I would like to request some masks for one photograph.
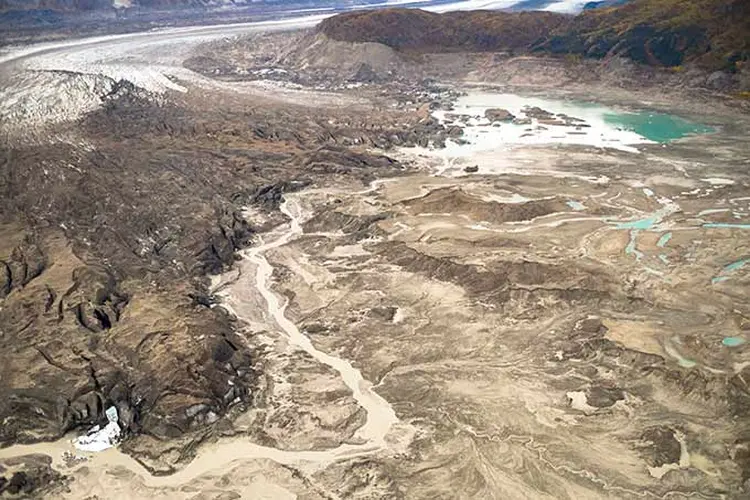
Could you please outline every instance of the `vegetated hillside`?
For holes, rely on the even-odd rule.
[[[586,10],[600,8],[618,6],[623,5],[629,2],[631,0],[603,0],[597,1],[596,0],[585,3],[582,10]]]
[[[618,7],[588,11],[576,17],[571,30],[555,33],[543,47],[554,52],[573,52],[595,57],[602,57],[611,53],[625,55],[640,62],[655,65],[678,66],[685,62],[696,61],[707,67],[736,69],[736,62],[750,60],[750,3],[746,0],[637,0]]]
[[[530,47],[546,39],[552,31],[565,31],[570,25],[573,18],[567,15],[542,11],[530,12],[463,11],[437,14],[415,9],[386,9],[375,11],[366,11],[343,14],[324,20],[318,29],[334,40],[354,42],[375,42],[384,44],[400,50],[433,51],[465,50],[472,51],[491,51],[501,49],[524,48]]]
[[[320,30],[332,39],[354,42],[379,42],[400,50],[433,51],[539,51],[560,54],[576,54],[594,57],[621,55],[649,65],[678,66],[686,62],[695,61],[706,67],[736,70],[738,65],[750,58],[750,3],[746,0],[636,0],[621,6],[590,10],[575,16],[545,12],[513,12],[479,11],[436,14],[416,10],[396,9],[340,14],[321,23]]]

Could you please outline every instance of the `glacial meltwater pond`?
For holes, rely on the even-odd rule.
[[[475,152],[491,150],[506,145],[538,145],[559,144],[582,145],[616,149],[637,153],[637,145],[669,142],[690,135],[712,132],[712,128],[669,114],[650,112],[625,112],[594,103],[548,99],[515,95],[483,92],[472,92],[456,101],[452,110],[437,110],[432,115],[446,126],[457,126],[463,129],[462,136],[448,140],[443,154],[450,157],[468,156]]]
[[[711,127],[696,123],[677,116],[662,113],[644,112],[636,113],[605,113],[604,118],[605,122],[622,129],[631,131],[651,141],[663,143],[682,138],[691,135],[710,133],[715,129]]]

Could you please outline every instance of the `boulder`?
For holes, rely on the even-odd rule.
[[[486,109],[484,116],[489,120],[493,122],[499,121],[502,122],[509,122],[515,119],[515,116],[505,109],[497,108]]]
[[[553,119],[554,115],[550,112],[536,106],[531,107],[527,106],[523,110],[527,117],[530,118],[543,119],[548,120]]]
[[[734,82],[731,74],[723,71],[715,71],[708,76],[706,80],[706,86],[711,89],[716,90],[725,90],[730,87],[731,87]]]
[[[366,63],[362,63],[357,70],[352,76],[349,80],[352,82],[365,83],[369,83],[378,82],[382,79],[380,77],[370,64]]]

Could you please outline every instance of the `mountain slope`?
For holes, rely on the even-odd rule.
[[[601,57],[611,53],[617,53],[646,64],[676,66],[688,61],[696,61],[711,67],[732,66],[738,61],[750,59],[750,3],[745,0],[639,0],[619,7],[588,11],[577,17],[568,33],[556,33],[544,47],[554,52],[574,52],[596,57]]]
[[[444,51],[459,50],[480,51],[529,46],[543,39],[552,30],[565,29],[570,23],[571,18],[565,15],[547,12],[513,12],[471,11],[437,14],[415,9],[386,9],[377,11],[368,11],[343,14],[324,20],[320,25],[320,31],[335,40],[354,42],[377,42],[402,50],[428,51],[433,50]]]
[[[436,14],[416,10],[396,9],[342,14],[323,21],[319,29],[330,38],[350,42],[378,42],[400,50],[431,51],[531,51],[601,57],[618,54],[649,65],[675,66],[694,61],[706,67],[736,70],[737,64],[750,59],[750,3],[745,0],[636,0],[621,6],[590,10],[574,16],[544,12],[503,12],[479,11]]]

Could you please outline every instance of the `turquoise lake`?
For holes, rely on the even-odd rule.
[[[700,124],[670,114],[647,112],[637,113],[609,113],[604,115],[605,122],[623,129],[632,131],[652,141],[663,143],[690,135],[709,133],[715,130],[711,127]]]

